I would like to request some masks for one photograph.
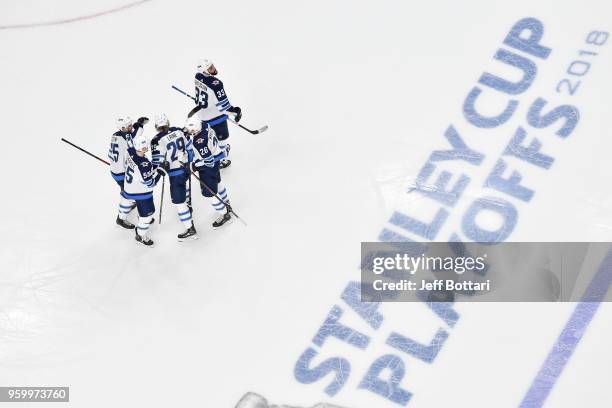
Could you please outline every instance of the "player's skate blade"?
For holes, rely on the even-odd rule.
[[[225,224],[229,222],[232,218],[229,212],[227,212],[221,216],[216,220],[212,223],[213,228],[218,228]]]
[[[195,229],[194,226],[192,226],[183,233],[177,235],[178,241],[181,242],[192,240],[195,240],[199,238]]]
[[[135,238],[135,239],[137,243],[146,247],[151,248],[154,246],[154,241],[147,237],[140,236],[137,232]]]
[[[117,225],[123,228],[128,229],[134,229],[135,227],[135,225],[126,220],[123,220],[118,217],[117,216],[116,223]]]
[[[230,166],[231,164],[231,160],[222,160],[220,163],[220,169],[224,169]]]

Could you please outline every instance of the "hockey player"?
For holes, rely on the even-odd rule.
[[[189,170],[186,166],[192,159],[193,154],[192,147],[192,140],[186,136],[180,128],[174,127],[170,127],[170,122],[165,114],[160,114],[155,117],[155,127],[158,133],[151,141],[153,167],[160,166],[165,169],[169,177],[170,185],[171,199],[177,210],[179,219],[187,229],[177,236],[179,241],[189,240],[198,238],[196,230],[193,223],[191,207],[186,203],[190,201],[189,197],[191,192],[187,188],[187,181],[190,175]]]
[[[201,189],[202,195],[206,197],[212,206],[220,215],[218,219],[213,222],[212,226],[216,228],[221,226],[230,220],[231,216],[224,203],[229,203],[226,188],[221,182],[220,167],[220,161],[225,158],[225,152],[220,148],[215,133],[210,126],[201,121],[193,116],[186,121],[186,129],[193,141],[193,148],[194,160],[193,165],[194,169],[198,174],[201,181]],[[219,196],[223,202],[220,201],[215,196],[215,194]],[[202,183],[206,185],[212,192],[207,189]]]
[[[146,154],[150,146],[144,136],[138,134],[133,141],[128,142],[128,155],[126,159],[126,169],[124,183],[124,190],[123,195],[126,199],[135,201],[139,216],[138,224],[135,230],[135,238],[137,242],[148,247],[153,247],[154,243],[148,236],[148,231],[153,221],[152,217],[155,211],[153,199],[153,188],[161,176],[153,167],[152,163],[147,159]]]
[[[121,196],[119,204],[119,212],[116,220],[116,224],[127,229],[134,229],[135,226],[127,220],[128,214],[134,209],[135,205],[134,201],[125,198],[123,194],[128,144],[133,138],[142,133],[142,128],[149,120],[145,117],[140,117],[135,125],[129,116],[121,116],[116,121],[118,131],[113,134],[110,145],[108,155],[110,162],[110,167],[111,175],[121,189]]]
[[[189,117],[195,115],[202,121],[213,128],[218,139],[220,147],[228,157],[230,146],[227,142],[229,137],[229,132],[227,124],[228,113],[231,113],[235,122],[239,122],[242,116],[241,109],[231,105],[226,94],[223,84],[216,76],[218,72],[212,61],[208,59],[205,59],[197,65],[197,71],[195,77],[196,107],[189,113]],[[228,167],[232,162],[227,159],[222,159],[220,167],[224,168]]]

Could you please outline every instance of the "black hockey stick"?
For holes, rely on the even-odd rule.
[[[186,170],[197,179],[204,188],[211,194],[216,198],[225,206],[227,211],[232,214],[246,226],[247,226],[247,223],[235,213],[233,209],[229,203],[224,201],[207,185],[193,172],[190,168],[186,167]]]
[[[189,177],[188,180],[188,188],[189,194],[188,205],[191,211],[192,209],[192,194],[191,181],[191,177]]]
[[[107,165],[110,165],[110,163],[93,154],[86,150],[82,148],[63,138],[61,138],[61,142],[62,141],[79,150],[96,159],[102,162]]]
[[[266,125],[256,130],[252,130],[235,121],[228,116],[228,120],[244,130],[252,134],[259,134],[265,132],[269,127]],[[172,84],[172,88],[191,99],[197,103],[197,99],[192,96],[184,91],[173,85]],[[199,105],[191,111],[188,117],[190,117],[196,112],[200,109]]]
[[[162,222],[162,217],[163,205],[164,195],[165,179],[165,175],[162,175],[162,186],[160,202],[159,217],[159,224],[163,223]]]

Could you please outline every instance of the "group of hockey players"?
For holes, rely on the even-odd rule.
[[[178,235],[179,242],[198,238],[193,221],[193,211],[191,205],[191,175],[197,178],[201,192],[220,216],[211,224],[216,229],[231,220],[227,190],[221,181],[220,170],[232,164],[228,158],[230,146],[227,142],[229,135],[227,120],[239,121],[242,115],[240,108],[231,105],[224,90],[223,84],[217,77],[218,72],[211,60],[205,60],[198,64],[195,77],[196,107],[190,111],[184,127],[172,127],[166,114],[158,114],[153,121],[157,132],[150,143],[142,132],[149,119],[141,116],[135,123],[128,115],[118,118],[116,123],[118,130],[112,137],[108,156],[111,166],[111,175],[122,190],[116,224],[126,229],[134,229],[136,242],[151,248],[154,244],[148,233],[154,221],[155,208],[153,198],[153,190],[162,177],[168,176],[170,187],[170,196],[185,231]],[[135,226],[126,219],[135,208],[138,213],[138,222]]]

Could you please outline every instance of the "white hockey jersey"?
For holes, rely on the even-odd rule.
[[[143,129],[139,124],[135,124],[132,132],[130,133],[121,131],[115,132],[111,138],[111,141],[108,154],[110,165],[111,176],[118,182],[123,182],[125,177],[126,165],[126,160],[128,156],[128,144],[135,138],[142,133]]]
[[[213,76],[208,76],[198,72],[195,77],[196,102],[200,108],[197,112],[197,117],[201,120],[213,126],[229,119],[225,112],[232,107],[225,92],[223,84],[219,79]]]
[[[216,163],[227,157],[225,151],[219,146],[219,142],[213,129],[206,124],[204,124],[201,132],[193,136],[193,159],[195,167],[200,167],[204,166],[209,167],[214,167]]]
[[[183,164],[191,161],[193,156],[192,145],[192,141],[179,127],[170,127],[168,131],[159,133],[151,140],[152,156],[152,162],[155,167],[159,166],[165,161],[169,163],[169,176],[177,175],[183,172]]]
[[[153,189],[155,185],[155,176],[156,172],[153,168],[152,163],[145,157],[139,157],[133,147],[129,147],[126,159],[126,166],[123,196],[128,199],[135,200],[143,200],[152,198],[153,194]]]

